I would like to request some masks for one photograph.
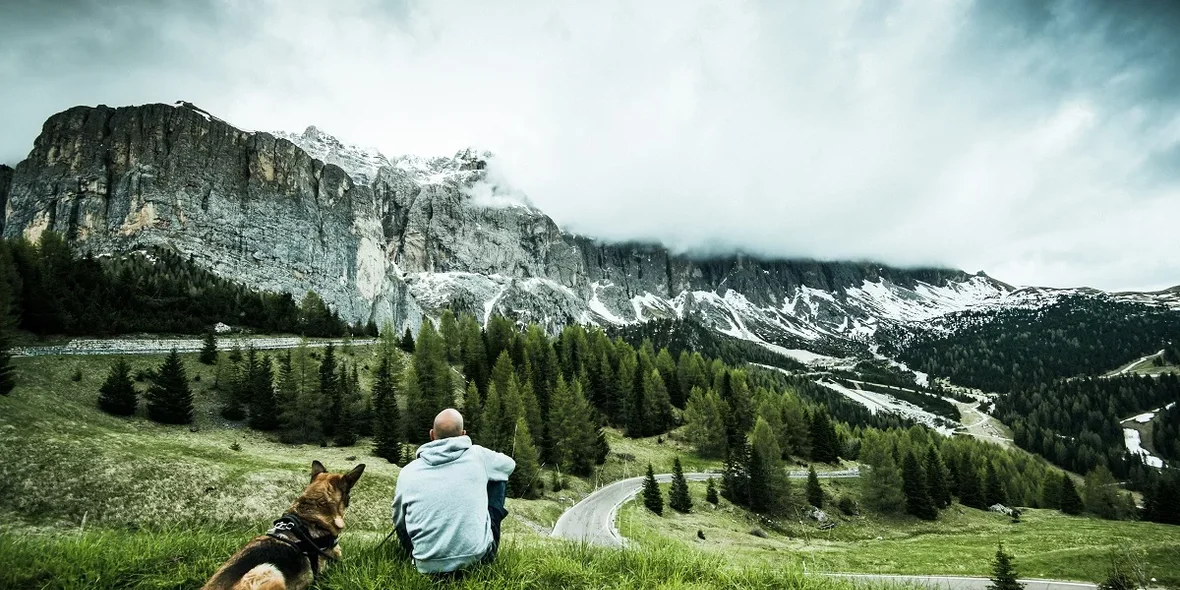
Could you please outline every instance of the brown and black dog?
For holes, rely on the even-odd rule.
[[[349,503],[350,492],[363,473],[366,465],[360,464],[346,474],[327,473],[320,461],[313,461],[310,484],[267,534],[253,539],[216,572],[202,588],[206,590],[302,590],[309,587],[318,573],[321,558],[336,560],[342,556],[336,541],[345,525],[344,515]]]

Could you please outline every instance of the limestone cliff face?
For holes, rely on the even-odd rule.
[[[0,166],[0,197],[4,212],[3,235],[36,238],[46,230],[60,232],[80,249],[96,253],[126,251],[149,245],[170,245],[220,274],[261,288],[300,296],[312,288],[348,321],[414,325],[448,305],[483,317],[498,312],[555,327],[568,322],[622,323],[661,317],[695,315],[723,332],[788,345],[804,340],[850,337],[885,320],[882,309],[897,304],[926,314],[943,309],[942,300],[987,298],[1007,291],[1001,283],[955,271],[903,271],[869,263],[834,263],[792,260],[769,261],[747,256],[703,258],[675,255],[655,244],[607,244],[563,232],[548,216],[528,205],[484,206],[471,196],[473,187],[486,183],[486,155],[465,150],[448,159],[389,159],[374,153],[360,153],[311,127],[302,136],[242,131],[187,103],[118,108],[76,107],[49,118],[27,159],[13,170]]]

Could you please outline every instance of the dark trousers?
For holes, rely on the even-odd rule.
[[[505,481],[492,481],[487,484],[488,510],[493,538],[493,543],[481,563],[490,563],[495,559],[501,539],[501,524],[508,513],[505,507],[507,486]],[[412,542],[406,529],[402,526],[397,526],[396,532],[402,548],[407,556],[412,556]]]

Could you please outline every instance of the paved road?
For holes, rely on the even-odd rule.
[[[135,339],[74,339],[62,345],[22,347],[13,347],[13,356],[95,355],[122,354],[154,354],[167,353],[174,347],[180,352],[197,352],[203,348],[203,338],[137,338]],[[252,344],[256,350],[266,350],[296,348],[302,339],[295,337],[242,337],[224,336],[218,338],[218,349],[228,351],[237,343],[243,350]],[[329,341],[340,347],[344,342],[343,338],[331,340],[312,340],[307,344],[312,348],[325,346]],[[353,339],[352,344],[358,346],[373,344],[377,341],[373,339]]]
[[[644,477],[634,477],[609,484],[595,491],[578,503],[564,512],[558,520],[552,532],[552,536],[578,541],[583,541],[589,544],[617,547],[623,546],[623,540],[616,529],[615,522],[618,507],[641,491]],[[859,470],[817,473],[820,478],[842,478],[859,477]],[[720,479],[721,473],[689,473],[684,476],[690,481],[703,481],[711,477]],[[660,474],[655,476],[658,482],[666,483],[671,481],[671,474]],[[790,477],[803,480],[808,476],[808,472],[791,472]]]
[[[943,576],[909,576],[887,575],[857,574],[822,574],[824,575],[874,583],[903,583],[917,585],[946,590],[985,590],[991,582],[988,578]],[[1025,590],[1092,590],[1096,588],[1095,584],[1087,583],[1032,579],[1020,580],[1025,586]]]

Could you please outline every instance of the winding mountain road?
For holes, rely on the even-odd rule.
[[[554,526],[551,536],[598,545],[613,547],[622,547],[624,542],[615,525],[618,508],[641,490],[644,477],[634,477],[615,482],[598,489],[563,513]],[[859,470],[850,470],[816,473],[821,478],[846,478],[859,477]],[[720,478],[721,473],[688,473],[684,475],[688,481],[704,481],[711,477]],[[794,479],[806,479],[809,472],[792,472],[788,475]],[[655,477],[661,483],[671,482],[672,474],[660,474]]]
[[[596,545],[612,547],[623,547],[624,541],[614,524],[620,506],[638,494],[642,487],[644,477],[634,477],[611,483],[595,491],[563,513],[554,526],[551,536]],[[819,575],[838,577],[875,584],[888,583],[917,585],[944,590],[986,590],[991,581],[986,578],[946,576],[925,576],[824,573]],[[1031,579],[1021,581],[1027,590],[1094,590],[1097,585],[1086,583]],[[848,478],[859,477],[859,470],[850,470],[816,473],[821,478]],[[721,473],[688,473],[684,475],[688,481],[703,481],[711,477],[720,477]],[[672,474],[660,474],[655,476],[658,482],[665,483],[671,482]],[[808,472],[790,472],[790,477],[794,479],[806,479]]]

